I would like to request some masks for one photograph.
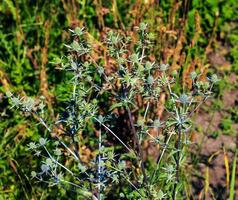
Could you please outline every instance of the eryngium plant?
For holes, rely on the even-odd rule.
[[[127,199],[176,199],[184,195],[184,186],[181,180],[183,176],[183,169],[186,163],[186,154],[189,143],[189,131],[192,125],[191,116],[212,94],[213,85],[218,81],[217,75],[213,75],[205,80],[200,72],[193,71],[188,78],[192,83],[191,87],[184,85],[180,86],[181,79],[178,72],[171,70],[168,64],[154,58],[150,54],[153,43],[154,34],[149,33],[146,23],[141,23],[136,29],[137,37],[131,38],[126,35],[110,31],[103,41],[102,47],[108,54],[101,55],[94,42],[90,41],[89,36],[82,27],[70,31],[73,36],[73,42],[66,46],[69,55],[56,59],[55,63],[59,69],[65,71],[70,74],[68,80],[72,86],[70,99],[64,103],[65,107],[53,124],[44,117],[45,109],[43,97],[36,101],[32,98],[15,96],[10,92],[6,94],[11,100],[12,106],[36,117],[49,133],[49,138],[42,138],[29,144],[29,149],[37,156],[42,158],[42,164],[38,172],[32,171],[32,179],[53,186],[57,185],[74,192],[76,197],[101,200],[106,198]],[[146,144],[151,148],[155,148],[155,155],[151,157],[147,155]],[[83,159],[84,153],[82,148],[86,146],[91,152],[87,159]],[[165,104],[161,105],[160,99],[161,95],[166,96]],[[163,110],[163,114],[157,112],[159,108]]]

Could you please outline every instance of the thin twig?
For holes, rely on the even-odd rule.
[[[39,116],[37,112],[33,113],[38,117],[41,123],[50,133],[54,135],[61,144],[62,145],[73,155],[76,160],[79,160],[79,158],[66,144],[60,140],[60,138],[58,137],[56,133],[52,132],[51,128],[49,127],[43,119],[43,118]]]
[[[130,152],[134,153],[135,155],[135,152],[126,145],[113,131],[99,120],[98,119],[94,117],[95,120],[99,123],[107,130],[115,137],[116,137],[117,140]]]

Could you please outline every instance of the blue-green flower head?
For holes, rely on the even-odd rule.
[[[160,66],[160,70],[164,72],[165,71],[168,69],[168,64],[161,64]]]

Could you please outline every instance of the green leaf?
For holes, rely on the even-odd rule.
[[[139,55],[137,54],[132,54],[130,57],[130,61],[134,63],[139,63]]]
[[[83,35],[84,31],[82,30],[85,28],[80,29],[82,28],[76,27],[74,31],[76,35],[80,36]]]
[[[109,110],[111,111],[116,108],[124,106],[123,105],[123,103],[121,101],[120,103],[116,103],[111,106]]]

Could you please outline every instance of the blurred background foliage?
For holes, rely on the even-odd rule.
[[[0,199],[76,199],[72,193],[61,189],[50,188],[46,185],[34,183],[30,177],[30,172],[37,167],[40,161],[34,158],[27,150],[28,141],[36,140],[45,134],[45,130],[26,115],[23,119],[19,112],[10,110],[8,106],[8,101],[4,93],[9,90],[13,92],[38,98],[43,95],[46,99],[48,110],[49,120],[56,118],[59,111],[63,109],[65,99],[71,86],[66,81],[65,74],[57,72],[52,62],[54,58],[62,56],[65,52],[64,44],[68,42],[70,36],[68,30],[70,28],[86,26],[88,33],[88,37],[97,44],[99,55],[104,53],[103,44],[98,41],[103,38],[109,29],[116,29],[120,31],[124,31],[129,35],[133,36],[134,28],[142,21],[148,23],[151,31],[156,34],[155,48],[151,49],[157,57],[153,58],[170,64],[172,70],[178,70],[181,75],[183,84],[190,84],[186,78],[192,70],[202,71],[206,74],[216,72],[223,78],[216,90],[216,98],[209,107],[203,109],[206,114],[214,110],[218,110],[226,112],[217,129],[211,134],[214,138],[222,134],[233,135],[236,140],[236,126],[238,117],[237,102],[225,108],[224,101],[224,89],[237,90],[238,56],[238,5],[236,0],[208,0],[204,1],[196,0],[90,0],[0,0],[0,6],[0,188]],[[198,197],[205,198],[210,189],[201,186],[198,190]],[[196,153],[192,156],[194,168],[199,164],[201,158]],[[226,199],[216,194],[217,188],[212,188],[215,199]],[[105,68],[110,70],[110,61],[105,60]],[[233,153],[228,162],[230,163],[228,171],[232,168]],[[200,177],[202,181],[207,181],[207,176]],[[198,123],[197,132],[203,132]],[[225,193],[232,189],[229,184]],[[160,103],[165,103],[163,97]],[[177,85],[178,89],[184,86]],[[187,187],[193,187],[189,183]]]

